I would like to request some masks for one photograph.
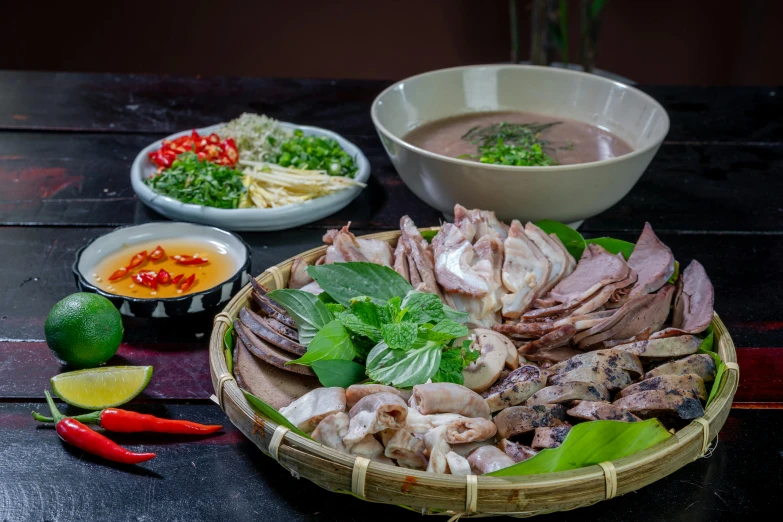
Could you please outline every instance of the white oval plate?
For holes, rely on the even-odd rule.
[[[160,148],[163,140],[159,140],[149,145],[140,152],[134,161],[131,170],[131,181],[134,191],[143,203],[168,218],[210,225],[230,230],[251,231],[271,231],[289,229],[319,220],[342,209],[358,196],[362,187],[355,186],[335,193],[298,204],[269,209],[221,209],[184,203],[154,191],[142,181],[155,173],[156,167],[148,158],[149,153]],[[281,127],[291,130],[301,130],[306,135],[324,136],[336,140],[344,150],[354,158],[358,168],[355,178],[358,182],[367,183],[370,173],[370,166],[368,160],[358,147],[341,136],[331,131],[315,127],[294,125],[290,123],[280,122]],[[218,130],[223,123],[195,130],[200,134],[205,135]],[[167,140],[190,134],[191,129],[168,136]]]

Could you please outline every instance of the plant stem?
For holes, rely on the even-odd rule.
[[[562,37],[560,53],[561,55],[561,59],[566,66],[569,62],[569,48],[568,23],[567,0],[559,0],[559,20],[561,36]]]
[[[511,37],[511,62],[515,64],[519,62],[519,47],[520,49],[519,32],[518,14],[517,5],[517,0],[509,0],[510,19]]]
[[[546,47],[548,30],[547,5],[547,0],[533,0],[531,26],[531,63],[534,65],[548,65],[547,49]]]
[[[44,391],[47,403],[50,409],[52,416],[54,422],[56,423],[60,421],[64,416],[60,413],[55,404],[51,396],[48,391]]]

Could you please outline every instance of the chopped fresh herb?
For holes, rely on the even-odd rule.
[[[296,130],[293,137],[281,144],[279,152],[271,156],[268,161],[287,167],[305,170],[325,170],[329,175],[353,177],[358,169],[354,160],[339,144],[336,140],[318,136],[305,136],[301,130]]]
[[[552,158],[544,152],[547,142],[541,139],[542,133],[560,122],[544,123],[514,123],[503,122],[483,127],[473,127],[461,138],[477,145],[477,154],[473,155],[467,154],[458,158],[473,159],[482,163],[517,166],[547,166],[557,164]]]
[[[207,160],[200,160],[193,152],[187,152],[178,156],[171,166],[150,178],[143,181],[155,191],[185,203],[228,209],[237,208],[241,197],[245,191],[241,173],[232,168],[218,165]]]

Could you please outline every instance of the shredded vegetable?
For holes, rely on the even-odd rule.
[[[354,186],[364,187],[367,185],[347,177],[337,176],[331,176],[324,170],[303,170],[284,167],[270,163],[246,161],[240,160],[239,164],[243,169],[244,176],[243,183],[247,188],[247,192],[240,201],[240,208],[256,207],[261,208],[274,208],[286,205],[300,203],[323,196]]]
[[[238,118],[234,119],[218,130],[218,135],[224,138],[233,138],[239,151],[240,160],[255,161],[268,161],[272,155],[276,155],[280,152],[282,143],[288,140],[293,136],[292,132],[281,127],[278,121],[263,115],[244,113]]]

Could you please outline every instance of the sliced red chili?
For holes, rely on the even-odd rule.
[[[184,276],[184,274],[180,274],[175,276],[172,278],[172,283],[176,285]]]
[[[149,258],[156,261],[161,259],[165,256],[165,252],[163,248],[159,245],[155,247],[155,249],[149,254]]]
[[[132,257],[129,264],[127,268],[129,269],[134,268],[142,264],[146,260],[147,256],[147,252],[146,250],[136,254]]]
[[[171,281],[171,275],[164,269],[162,269],[158,272],[157,277],[157,283],[162,284],[169,284]]]
[[[195,280],[195,274],[192,274],[181,282],[179,286],[179,289],[184,292],[188,290],[193,284]]]
[[[114,281],[119,279],[123,277],[128,273],[129,269],[125,267],[122,267],[114,272],[109,278],[109,281]]]
[[[158,281],[157,278],[157,274],[153,271],[147,271],[136,274],[132,277],[134,281],[144,286],[157,290]]]
[[[208,262],[207,258],[196,257],[188,255],[176,255],[172,257],[176,263],[184,266],[197,265],[203,264]]]

